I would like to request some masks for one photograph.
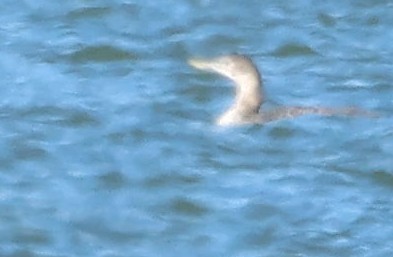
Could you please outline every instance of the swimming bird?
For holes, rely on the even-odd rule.
[[[221,115],[216,120],[216,124],[222,126],[229,126],[247,124],[262,124],[273,121],[282,119],[291,118],[302,115],[315,114],[327,116],[338,115],[354,115],[363,114],[367,115],[369,113],[353,107],[336,108],[299,106],[281,107],[273,110],[267,111],[261,109],[264,99],[263,88],[263,84],[260,73],[255,65],[249,57],[237,54],[233,54],[209,59],[192,58],[188,60],[189,65],[197,69],[217,73],[233,81],[235,86],[235,99],[231,106]]]

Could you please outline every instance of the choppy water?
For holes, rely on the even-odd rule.
[[[131,0],[101,1],[20,1],[2,0],[0,7],[0,256],[106,256],[364,256],[391,256],[393,228],[393,64],[393,3],[387,0],[369,1],[246,1],[172,0],[160,2]],[[249,54],[262,70],[267,94],[267,105],[301,105],[356,106],[381,113],[381,118],[305,117],[258,126],[224,129],[215,128],[211,120],[229,104],[232,95],[229,83],[219,77],[192,70],[185,62],[189,56],[212,56],[232,52]]]

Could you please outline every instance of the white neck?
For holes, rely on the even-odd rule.
[[[231,79],[235,82],[236,89],[235,90],[235,100],[229,109],[226,111],[218,118],[217,123],[219,125],[228,125],[235,124],[248,123],[255,120],[258,115],[259,110],[262,102],[262,87],[260,78],[259,74],[250,73],[244,74]]]

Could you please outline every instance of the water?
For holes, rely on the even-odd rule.
[[[308,1],[234,1],[185,0],[160,3],[145,1],[16,1],[3,0],[0,9],[0,202],[0,256],[38,256],[42,257],[85,256],[335,256],[392,256],[391,236],[393,232],[393,101],[392,44],[393,4],[389,1],[334,1],[315,3]],[[382,114],[379,118],[318,117],[312,116],[276,122],[262,126],[250,126],[226,129],[217,128],[212,121],[230,102],[231,90],[228,82],[217,76],[196,71],[187,66],[186,59],[193,56],[212,56],[233,52],[250,55],[262,70],[268,105],[358,106]]]

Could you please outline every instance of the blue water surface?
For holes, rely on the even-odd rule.
[[[92,1],[82,0],[58,1],[20,0],[2,0],[0,7],[0,257],[41,257],[96,256],[100,257],[147,256],[214,256],[243,257],[286,256],[349,256],[384,257],[393,255],[392,237],[393,233],[393,43],[393,3],[387,0],[369,1],[256,1],[170,0],[161,2],[134,0]],[[196,56],[210,57],[234,52],[249,55],[262,71],[267,107],[291,105],[340,107],[354,106],[377,113],[378,117],[331,117],[307,116],[260,125],[225,128],[216,127],[213,121],[232,101],[231,83],[220,77],[194,70],[187,65],[187,59]]]

